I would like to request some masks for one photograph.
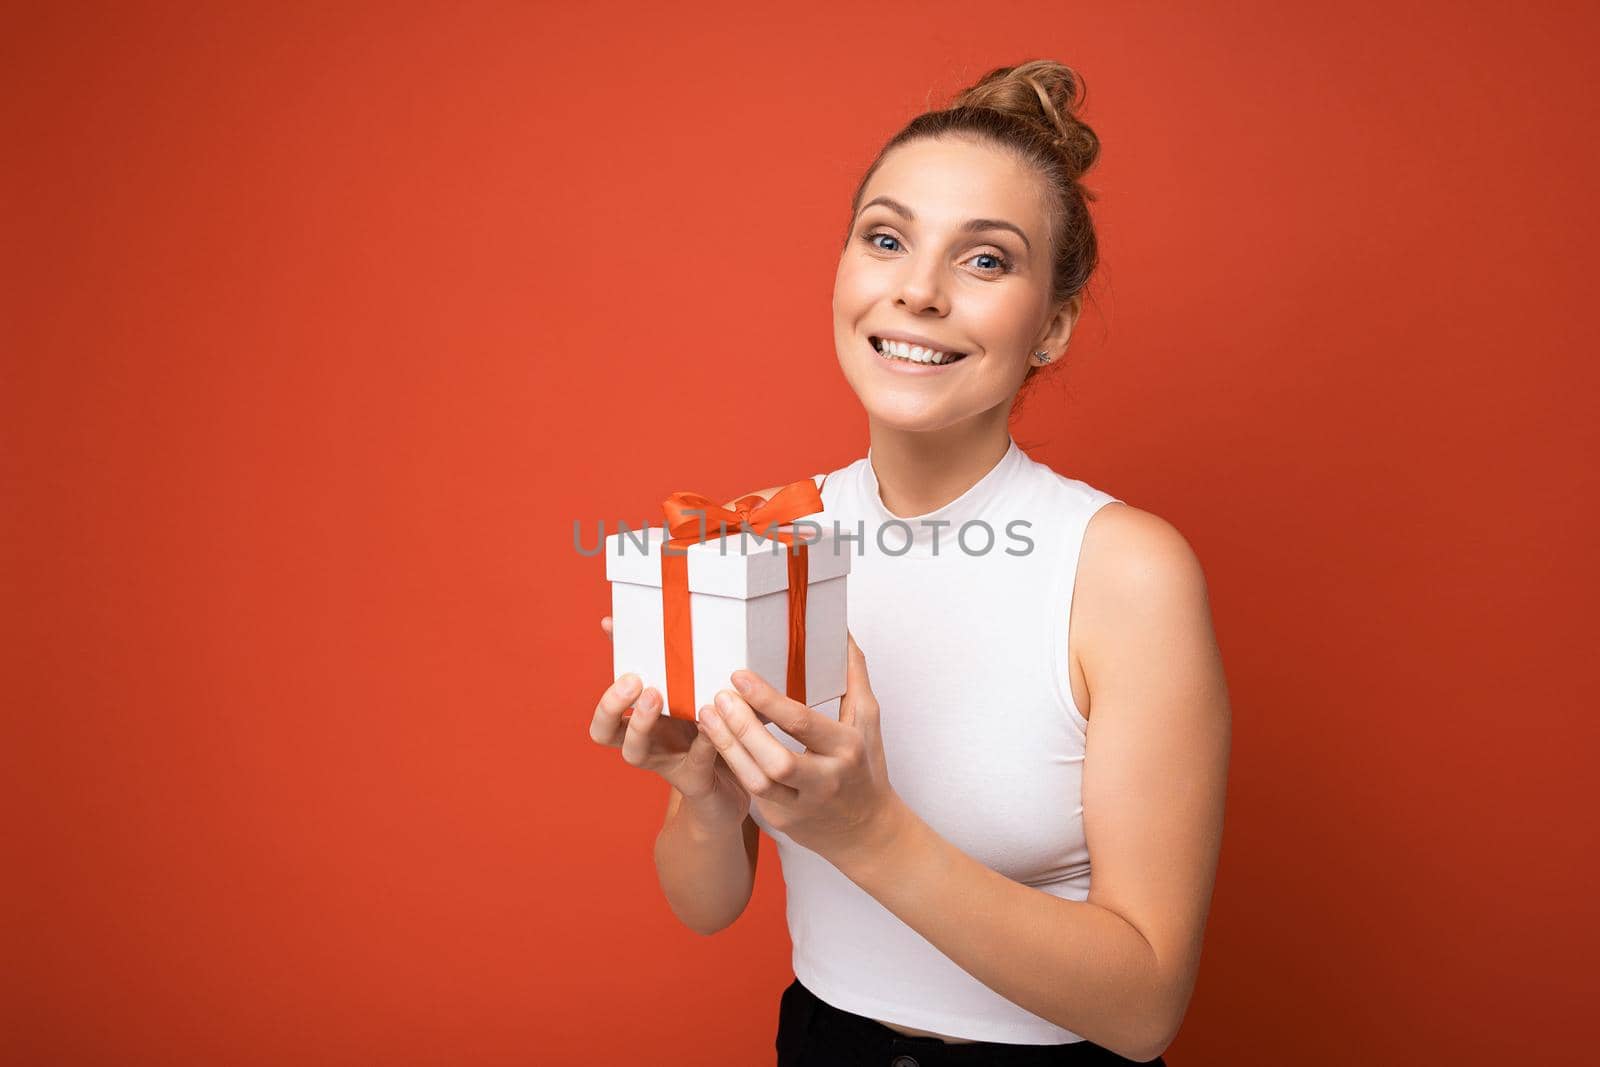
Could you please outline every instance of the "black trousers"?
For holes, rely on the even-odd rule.
[[[947,1043],[937,1038],[905,1036],[871,1019],[846,1012],[819,999],[797,979],[782,993],[776,1042],[777,1067],[974,1067],[991,1064],[1006,1067],[1056,1067],[1060,1065],[1095,1067],[1136,1063],[1088,1041],[1055,1045],[1025,1045],[993,1042]],[[1161,1057],[1147,1063],[1166,1067]]]

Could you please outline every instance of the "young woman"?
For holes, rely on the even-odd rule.
[[[590,735],[672,785],[655,861],[673,912],[703,934],[723,929],[741,913],[750,896],[762,830],[780,848],[796,979],[781,997],[777,1043],[779,1065],[1157,1063],[1178,1030],[1195,982],[1220,845],[1232,719],[1201,567],[1186,540],[1167,521],[1029,459],[1007,429],[1020,390],[1064,355],[1098,253],[1081,177],[1099,153],[1096,134],[1076,116],[1082,84],[1070,68],[1042,59],[990,72],[947,109],[920,115],[886,144],[857,189],[832,299],[837,356],[871,429],[868,455],[819,479],[827,520],[863,537],[851,545],[849,686],[836,718],[787,699],[770,681],[740,670],[695,723],[660,716],[661,694],[625,674],[599,699]]]

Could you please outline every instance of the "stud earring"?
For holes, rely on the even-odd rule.
[[[1041,363],[1046,363],[1050,362],[1051,357],[1044,351],[1038,351],[1033,354]]]

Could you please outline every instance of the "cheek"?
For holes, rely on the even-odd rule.
[[[864,275],[846,260],[839,266],[836,275],[833,297],[836,312],[845,315],[851,313],[864,306],[869,302]]]
[[[970,308],[970,315],[974,330],[979,332],[988,346],[998,354],[1016,354],[1028,345],[1030,332],[1034,327],[1036,313],[1035,304],[1026,293],[1012,292],[994,292],[990,299],[979,301]]]

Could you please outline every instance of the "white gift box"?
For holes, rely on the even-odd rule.
[[[693,708],[697,720],[700,707],[712,703],[717,691],[733,688],[729,675],[738,668],[753,671],[781,692],[786,688],[789,638],[788,546],[771,538],[743,531],[674,550],[686,553],[694,681]],[[667,532],[661,527],[610,534],[605,542],[606,576],[612,587],[613,678],[631,672],[663,695],[663,715],[667,713],[666,655],[661,582],[661,551]],[[832,525],[816,514],[794,526],[776,525],[775,532],[793,533],[807,542],[809,576],[805,607],[805,703],[836,719],[839,699],[845,691],[848,659],[846,597],[851,541],[836,542]]]

